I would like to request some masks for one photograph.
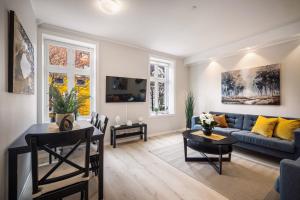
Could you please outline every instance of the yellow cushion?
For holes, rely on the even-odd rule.
[[[278,124],[275,129],[275,133],[274,131],[275,136],[281,138],[281,139],[292,140],[294,139],[294,133],[293,131],[298,128],[300,128],[300,120],[290,120],[282,118],[279,118],[278,120]]]
[[[228,126],[227,122],[226,121],[225,115],[224,114],[222,115],[214,115],[213,117],[215,121],[216,123],[217,121],[218,126],[223,128],[227,128]]]
[[[266,137],[272,137],[274,130],[275,127],[277,123],[278,119],[279,118],[268,118],[261,116],[259,116],[253,128],[252,127],[252,132],[262,135]]]

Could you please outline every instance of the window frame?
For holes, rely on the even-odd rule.
[[[42,82],[43,86],[42,95],[42,122],[49,122],[49,84],[48,79],[49,73],[63,73],[67,74],[67,78],[68,82],[67,86],[69,92],[72,87],[75,87],[75,75],[88,75],[90,78],[90,113],[96,110],[96,57],[96,46],[92,44],[82,42],[68,39],[49,35],[44,35],[42,39],[43,44],[42,47],[43,54],[42,58],[43,68],[43,78]],[[67,66],[50,65],[49,60],[49,55],[48,46],[52,45],[60,47],[67,48]],[[75,60],[76,50],[85,51],[90,53],[90,67],[86,69],[77,69],[75,66]],[[87,119],[91,116],[79,116],[78,120],[79,119]]]
[[[163,58],[163,59],[156,56],[150,56],[149,59],[149,74],[148,72],[149,80],[149,111],[150,117],[175,115],[175,106],[174,90],[175,86],[174,75],[175,62],[172,60]],[[160,111],[157,113],[154,111],[152,111],[152,102],[150,93],[151,91],[151,82],[154,82],[155,86],[155,94],[154,107],[158,107],[159,95],[159,90],[158,83],[164,83],[165,85],[165,90],[164,99],[165,105],[168,109],[164,111]],[[151,66],[152,64],[165,68],[165,76],[166,77],[162,78],[157,77],[157,75],[151,76]]]

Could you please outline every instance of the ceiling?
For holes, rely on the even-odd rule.
[[[51,24],[74,30],[104,37],[114,40],[155,50],[179,56],[185,57],[216,48],[223,45],[227,44],[300,20],[300,0],[120,0],[122,3],[122,9],[117,15],[106,15],[101,12],[97,6],[97,0],[32,0],[33,8],[36,15],[40,23],[44,23]]]

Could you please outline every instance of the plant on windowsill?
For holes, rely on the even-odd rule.
[[[206,113],[204,113],[200,115],[200,123],[202,126],[204,130],[203,131],[205,135],[210,136],[212,133],[213,128],[217,125],[217,123],[214,119],[212,114]]]
[[[159,108],[156,107],[155,109],[154,107],[154,111],[157,116],[159,111]]]
[[[63,94],[59,91],[57,87],[52,86],[51,84],[49,88],[49,93],[51,97],[50,102],[51,105],[55,114],[55,120],[57,125],[60,126],[61,121],[65,118],[69,120],[73,123],[74,121],[74,114],[78,114],[78,109],[83,106],[85,102],[89,97],[90,96],[79,96],[75,88],[72,88],[70,92],[63,93]]]
[[[190,129],[191,127],[191,120],[193,116],[194,112],[194,97],[192,93],[193,92],[189,92],[186,99],[185,103],[185,107],[186,121],[186,128]]]

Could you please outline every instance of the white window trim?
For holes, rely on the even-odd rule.
[[[39,102],[41,100],[42,122],[48,122],[48,105],[47,107],[49,89],[48,86],[48,72],[69,73],[75,75],[78,69],[67,69],[62,67],[56,68],[48,65],[48,51],[46,49],[50,40],[52,44],[58,43],[58,46],[75,48],[75,47],[80,50],[92,52],[91,57],[90,69],[84,70],[80,70],[80,75],[90,75],[90,79],[91,101],[91,112],[96,110],[96,63],[97,52],[96,51],[96,45],[94,44],[83,42],[53,35],[46,34],[42,33],[42,48],[41,46],[42,54],[41,58],[42,68],[42,81],[40,82],[42,85],[41,98],[39,98]],[[71,76],[70,79],[68,77],[68,91],[72,86],[71,82],[74,82],[74,76]],[[89,118],[89,116],[82,116],[78,119],[85,119]],[[68,64],[71,59],[69,55],[68,57]],[[72,61],[72,66],[74,61]]]
[[[149,94],[150,94],[150,84],[151,82],[154,78],[150,76],[150,72],[151,70],[150,66],[152,61],[157,62],[163,63],[167,63],[168,65],[168,77],[166,77],[167,81],[162,81],[166,83],[166,89],[168,90],[168,94],[166,94],[165,102],[166,101],[168,101],[168,112],[160,112],[156,113],[151,110],[151,95],[149,95],[149,116],[150,118],[163,117],[170,117],[175,116],[175,67],[175,61],[171,59],[165,58],[159,57],[161,56],[150,55],[149,58],[148,67],[149,85]],[[154,79],[157,80],[157,79],[158,78]],[[158,96],[157,94],[156,97]]]

